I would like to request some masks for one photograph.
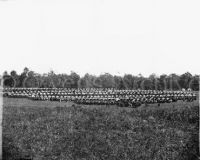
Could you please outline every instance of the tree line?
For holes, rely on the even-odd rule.
[[[145,77],[140,74],[136,76],[131,74],[126,74],[123,76],[112,75],[108,73],[105,73],[98,76],[87,73],[82,77],[72,70],[70,74],[56,74],[53,70],[45,74],[39,74],[25,67],[22,73],[20,75],[14,70],[9,73],[6,70],[3,75],[4,87],[14,87],[21,88],[19,87],[28,88],[36,88],[34,87],[43,88],[105,88],[128,89],[134,89],[157,90],[174,90],[191,89],[195,91],[199,90],[199,75],[192,75],[191,73],[187,72],[183,74],[179,75],[174,73],[167,75],[168,74],[163,74],[159,76],[155,74],[151,74],[149,77]]]

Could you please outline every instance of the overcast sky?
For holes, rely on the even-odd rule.
[[[106,72],[117,75],[127,73],[136,75],[140,73],[147,76],[154,72],[159,75],[165,73],[167,74],[172,73],[182,74],[188,71],[195,75],[200,73],[200,0],[0,0],[0,7],[0,72],[7,71],[14,69],[20,74],[25,66],[39,73],[43,73],[52,70],[58,73],[70,73],[71,70],[83,75],[87,72],[96,75]]]

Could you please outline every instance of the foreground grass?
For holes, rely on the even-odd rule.
[[[29,105],[24,102],[24,105],[16,106],[9,104],[4,106],[3,127],[3,153],[4,159],[15,159],[26,158],[46,160],[56,159],[61,160],[69,160],[73,159],[78,160],[98,160],[102,159],[115,160],[137,160],[144,159],[148,160],[152,159],[157,160],[193,160],[198,159],[198,137],[199,107],[194,105],[186,105],[180,106],[180,104],[166,107],[144,107],[136,109],[121,108],[114,106],[99,106],[89,107],[73,105],[52,107],[49,107],[52,103],[46,101],[48,107],[38,107],[33,105]]]

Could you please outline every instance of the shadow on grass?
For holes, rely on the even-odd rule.
[[[187,143],[180,156],[181,157],[187,160],[199,160],[199,144],[198,140],[199,140],[198,130],[195,130],[198,132],[194,133],[191,133],[191,136],[188,143]]]
[[[21,153],[20,149],[16,146],[15,145],[15,144],[11,138],[4,137],[3,142],[3,147],[2,151],[3,155],[3,160],[32,160],[32,159],[29,155]]]

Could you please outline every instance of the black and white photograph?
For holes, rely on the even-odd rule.
[[[0,147],[0,160],[199,160],[199,129],[200,43],[200,0],[83,0],[0,0]]]

